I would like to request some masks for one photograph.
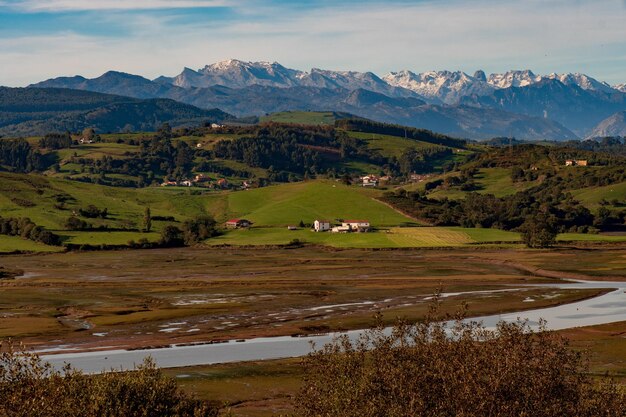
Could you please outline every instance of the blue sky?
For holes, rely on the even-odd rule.
[[[70,75],[97,76],[110,69],[138,74],[150,78],[162,75],[176,75],[186,66],[194,69],[225,59],[277,61],[289,67],[305,70],[315,67],[326,69],[372,71],[378,74],[405,69],[416,72],[445,69],[473,72],[482,68],[486,73],[528,68],[538,73],[563,72],[583,72],[612,84],[626,82],[626,0],[425,0],[421,1],[325,0],[285,1],[225,0],[0,0],[0,85],[20,86],[57,76]]]

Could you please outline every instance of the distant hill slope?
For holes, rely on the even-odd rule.
[[[9,136],[25,136],[40,135],[55,131],[79,131],[87,127],[92,127],[101,132],[116,132],[126,130],[145,131],[156,130],[162,123],[167,122],[174,126],[188,124],[198,124],[204,121],[219,122],[233,117],[217,109],[206,110],[167,99],[153,99],[145,100],[77,90],[49,88],[12,88],[0,87],[0,135]]]
[[[316,125],[334,125],[337,120],[352,118],[356,117],[350,113],[337,112],[317,112],[295,111],[286,111],[284,112],[279,112],[270,114],[260,118],[260,122],[271,122],[291,124]]]
[[[622,111],[616,113],[600,122],[588,135],[589,138],[616,136],[626,136],[626,111]]]

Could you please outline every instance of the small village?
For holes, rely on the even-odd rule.
[[[342,220],[334,221],[317,219],[312,223],[311,230],[315,232],[348,233],[365,233],[371,231],[371,226],[369,221],[365,220]],[[229,220],[225,223],[225,227],[229,229],[243,229],[250,228],[253,224],[250,220],[237,218]],[[300,227],[294,225],[290,225],[286,227],[289,230],[298,230]]]
[[[197,174],[192,178],[179,181],[173,180],[165,180],[159,185],[162,187],[199,187],[222,190],[237,188],[245,190],[250,188],[251,184],[247,181],[243,181],[239,187],[232,184],[225,178],[219,178],[215,179],[203,174]]]

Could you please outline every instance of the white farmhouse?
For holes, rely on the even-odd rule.
[[[315,232],[322,232],[327,231],[331,229],[331,222],[327,220],[318,220],[316,219],[313,224],[313,229],[314,227]]]
[[[379,179],[377,176],[373,175],[368,175],[361,178],[363,188],[364,187],[375,187],[378,185]]]

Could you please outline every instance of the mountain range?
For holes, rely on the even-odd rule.
[[[278,63],[227,60],[206,66],[198,70],[186,68],[175,77],[160,76],[152,81],[140,76],[111,71],[91,80],[80,76],[55,78],[32,85],[38,88],[68,88],[141,98],[167,98],[206,109],[217,108],[238,116],[257,115],[286,110],[324,110],[343,111],[385,122],[400,123],[468,138],[482,139],[497,136],[514,136],[524,139],[544,139],[561,140],[588,137],[604,119],[626,109],[626,84],[612,86],[580,73],[538,75],[529,70],[486,75],[482,70],[470,75],[460,71],[434,71],[417,74],[410,71],[392,72],[381,77],[371,72],[312,70],[308,72],[287,68]]]

